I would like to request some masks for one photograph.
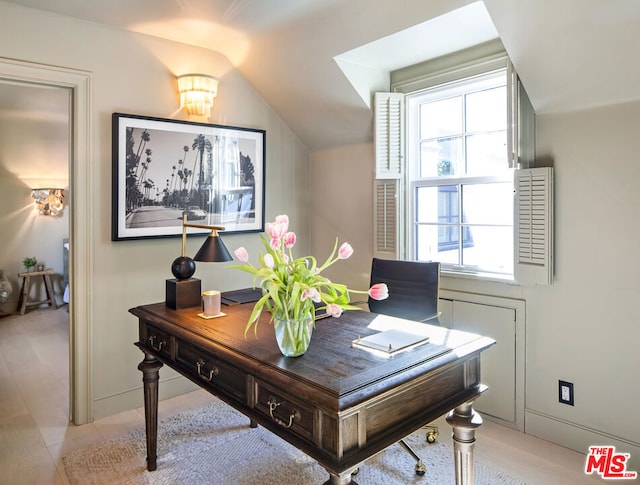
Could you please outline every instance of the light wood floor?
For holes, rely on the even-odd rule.
[[[26,314],[0,317],[0,485],[31,485],[68,484],[61,462],[62,456],[76,448],[113,438],[132,429],[144,426],[144,413],[142,409],[128,411],[81,426],[75,426],[68,421],[69,378],[68,373],[68,314],[65,306],[57,310],[39,309]],[[484,420],[484,424],[479,428],[476,449],[476,457],[485,463],[501,469],[529,484],[552,485],[594,484],[603,482],[583,474],[585,457],[578,453]],[[159,413],[161,418],[189,409],[198,407],[211,400],[211,396],[202,390],[160,402]],[[439,420],[440,440],[449,440],[450,428],[443,420]],[[428,466],[428,444],[424,458]],[[423,485],[431,484],[426,474]]]

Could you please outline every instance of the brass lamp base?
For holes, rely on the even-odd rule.
[[[194,307],[201,307],[201,280],[196,278],[190,278],[185,280],[171,279],[166,279],[166,306],[175,309],[180,309]]]

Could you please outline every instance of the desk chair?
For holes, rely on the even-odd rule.
[[[438,300],[440,273],[440,262],[403,261],[399,260],[388,260],[373,258],[370,281],[372,285],[378,283],[386,283],[389,290],[389,298],[382,300],[375,300],[369,297],[368,304],[371,312],[394,316],[416,321],[439,325]]]
[[[389,298],[382,300],[376,300],[369,298],[368,303],[370,311],[378,313],[436,325],[440,325],[438,307],[438,298],[440,274],[440,262],[427,262],[392,260],[373,258],[370,281],[371,285],[378,283],[385,283],[389,291]],[[398,443],[416,460],[415,471],[417,475],[425,475],[426,467],[419,456],[402,440]],[[426,438],[429,443],[434,443],[438,435],[438,428],[434,426],[425,426],[428,430]]]

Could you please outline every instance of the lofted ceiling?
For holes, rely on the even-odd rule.
[[[215,50],[226,55],[229,59],[311,151],[372,140],[371,115],[366,91],[383,88],[389,71],[410,63],[423,61],[495,35],[500,37],[538,113],[577,110],[640,99],[640,65],[637,61],[636,46],[640,44],[640,0],[487,0],[475,3],[469,0],[242,0],[28,0],[11,0],[17,4]],[[375,82],[365,85],[354,80],[368,74]],[[418,37],[407,36],[403,42],[400,36],[418,28]],[[483,14],[463,15],[478,7]]]

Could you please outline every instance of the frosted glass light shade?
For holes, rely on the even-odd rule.
[[[219,80],[214,76],[199,74],[185,74],[178,77],[178,88],[180,95],[180,104],[181,108],[186,108],[189,114],[210,116],[210,110],[213,105],[214,99],[216,97]]]

